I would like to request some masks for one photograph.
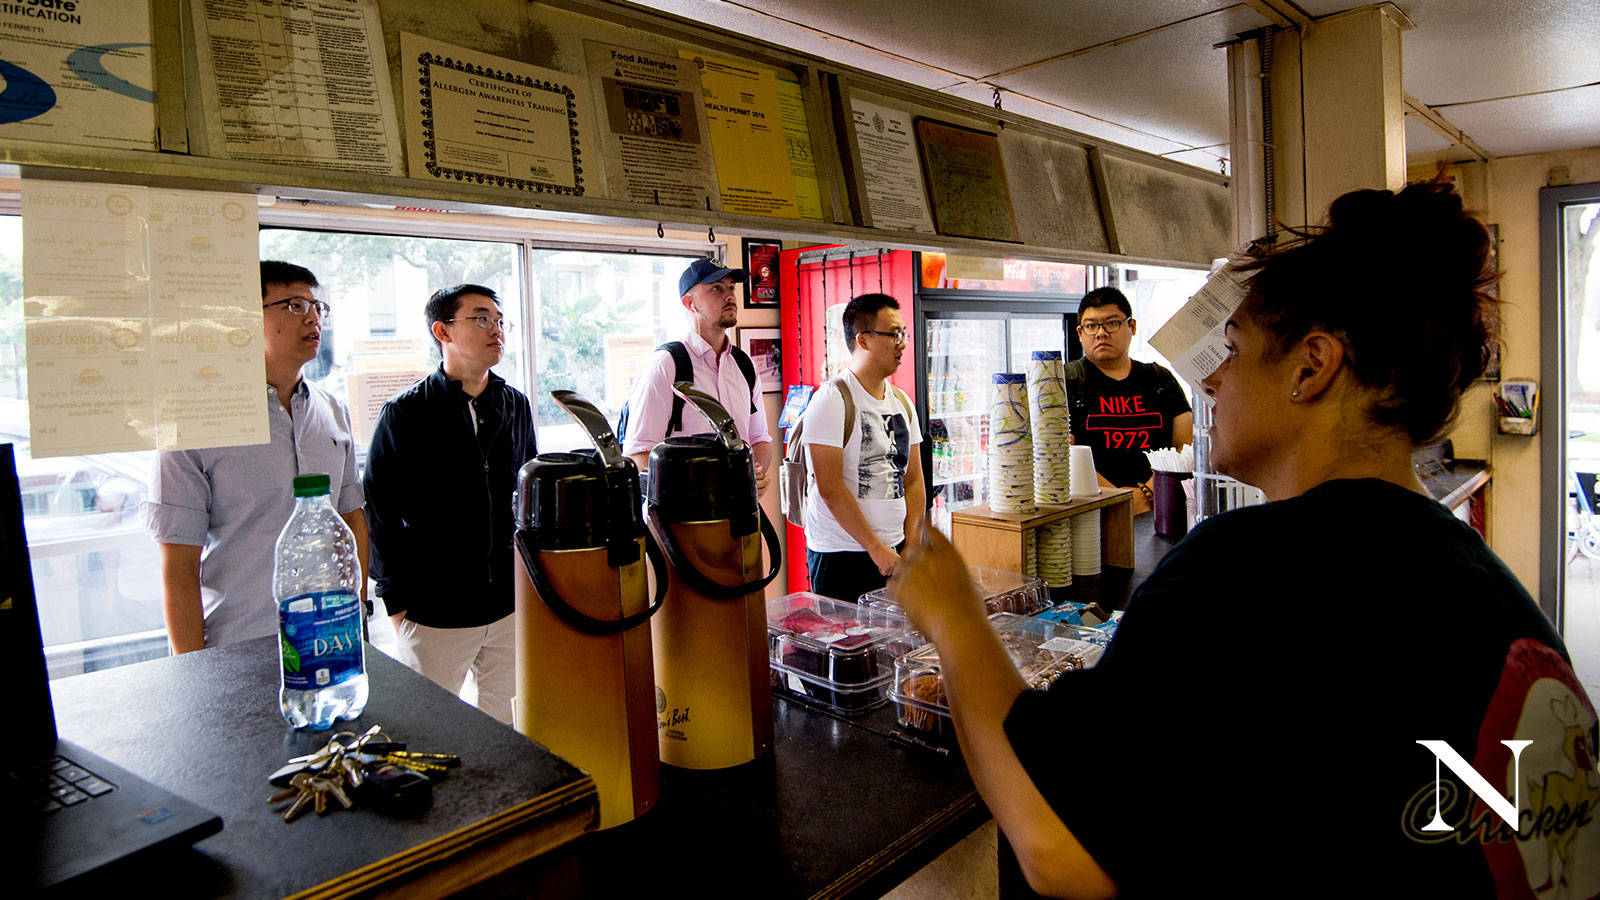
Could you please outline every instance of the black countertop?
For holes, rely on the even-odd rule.
[[[362,716],[335,729],[360,732],[376,723],[412,749],[458,753],[464,762],[434,787],[433,807],[413,819],[390,818],[362,808],[304,815],[287,824],[265,800],[273,793],[266,776],[289,758],[324,746],[332,732],[290,731],[278,712],[278,640],[269,637],[56,681],[51,686],[60,733],[117,764],[222,816],[224,831],[178,853],[97,877],[105,891],[158,883],[164,896],[283,896],[335,881],[351,887],[350,872],[369,885],[400,874],[410,879],[434,862],[491,843],[501,832],[537,829],[562,816],[577,818],[559,826],[574,833],[599,818],[592,779],[512,729],[497,722],[368,645],[370,702]]]
[[[959,755],[893,740],[897,720],[891,704],[856,718],[837,717],[782,695],[774,700],[776,744],[770,757],[735,769],[704,773],[664,767],[661,805],[630,824],[584,836],[577,843],[583,897],[594,898],[685,892],[698,896],[755,896],[781,898],[879,896],[989,819]]]

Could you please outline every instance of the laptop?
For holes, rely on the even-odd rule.
[[[187,845],[222,830],[220,817],[150,783],[57,735],[24,527],[20,487],[12,444],[0,444],[0,683],[8,688],[11,713],[0,747],[0,762],[5,772],[0,798],[13,825],[6,830],[22,838],[6,840],[32,883],[34,891],[61,888],[110,864],[161,848]]]

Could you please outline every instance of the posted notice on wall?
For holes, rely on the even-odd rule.
[[[930,233],[936,233],[923,185],[923,180],[911,115],[905,111],[869,102],[852,95],[850,105],[872,223],[875,228]]]
[[[1195,386],[1215,371],[1226,358],[1225,325],[1245,297],[1248,281],[1246,275],[1225,264],[1211,275],[1207,282],[1150,338],[1150,344],[1171,362],[1178,375]],[[1210,400],[1202,391],[1195,395]]]
[[[605,170],[613,198],[637,203],[699,209],[723,209],[717,190],[716,164],[708,137],[698,76],[692,62],[593,41],[584,41],[591,90],[600,98],[599,119]]]
[[[800,214],[793,175],[787,162],[789,156],[776,70],[689,50],[680,50],[680,58],[691,61],[698,72],[724,211],[796,219]]]
[[[297,0],[293,3],[245,3],[234,0],[190,0],[199,79],[199,101],[206,126],[197,139],[201,152],[238,159],[293,163],[303,166],[390,175],[404,175],[381,24],[376,0]]]
[[[147,4],[81,0],[77,2],[16,2],[0,2],[0,74],[5,86],[0,93],[0,137],[134,150],[157,149],[149,13]]]
[[[368,444],[383,406],[394,395],[431,373],[428,339],[383,338],[356,339],[352,349],[351,370],[346,376],[346,385],[355,440],[361,444]]]
[[[472,50],[412,34],[401,33],[402,81],[410,87],[405,99],[409,171],[412,177],[486,185],[525,191],[581,196],[597,192],[588,131],[587,94],[582,77]]]
[[[24,254],[24,322],[27,335],[31,453],[35,458],[130,450],[182,449],[264,443],[269,440],[257,251],[256,199],[250,195],[154,189],[123,185],[23,180],[21,193]]]
[[[800,81],[794,73],[781,70],[777,72],[777,86],[790,169],[795,186],[797,205],[802,218],[820,221],[824,219],[820,187],[817,178],[814,155]]]

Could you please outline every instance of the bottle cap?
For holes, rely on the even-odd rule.
[[[293,480],[293,493],[295,497],[304,497],[330,494],[330,477],[325,473],[297,475]]]

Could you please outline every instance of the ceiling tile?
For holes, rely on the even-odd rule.
[[[1418,117],[1408,115],[1405,119],[1405,149],[1407,155],[1444,150],[1454,146],[1453,142],[1439,134]]]
[[[1464,131],[1493,157],[1600,146],[1600,84],[1571,90],[1450,107],[1439,111],[1453,124]]]
[[[1248,8],[1240,7],[1123,44],[1098,50],[997,80],[1001,86],[1142,132],[1158,135],[1191,148],[1219,144],[1228,140],[1228,104],[1226,52],[1212,45],[1260,24],[1260,18]]]
[[[1569,88],[1600,81],[1600,55],[1593,44],[1600,35],[1600,1],[1562,2],[1558,0],[1422,0],[1400,4],[1417,27],[1403,34],[1403,61],[1407,91],[1430,105],[1502,97],[1529,92]]]
[[[1568,88],[1600,81],[1600,55],[1594,48],[1594,38],[1600,35],[1600,3],[1592,0],[1402,0],[1396,4],[1416,26],[1402,35],[1405,90],[1430,105],[1502,97],[1534,91]],[[1300,6],[1315,18],[1366,5],[1342,0],[1302,0]]]
[[[1190,150],[1165,154],[1166,159],[1200,168],[1212,173],[1219,173],[1223,171],[1220,164],[1229,157],[1229,150],[1227,146],[1213,148]]]
[[[923,0],[895,5],[863,3],[858,0],[739,0],[739,4],[815,29],[839,35],[968,76],[978,77],[1123,37],[1160,26],[1239,5],[1235,0],[1075,0],[1069,3],[1034,0],[985,0],[979,12],[970,0]],[[982,27],[965,27],[981,14]]]

